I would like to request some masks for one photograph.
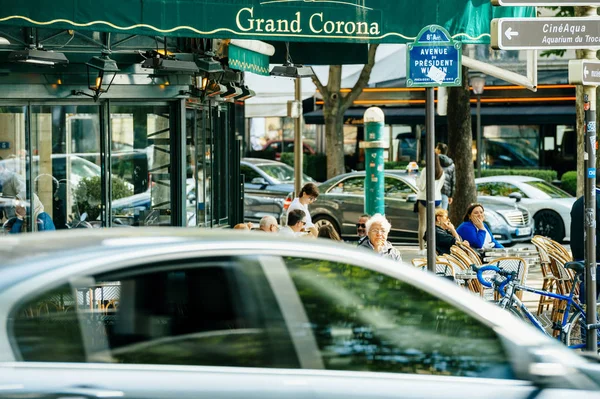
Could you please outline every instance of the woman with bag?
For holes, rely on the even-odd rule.
[[[417,203],[416,205],[418,213],[418,238],[420,254],[424,254],[425,244],[424,236],[426,232],[426,211],[427,207],[426,196],[426,171],[427,167],[424,167],[417,179],[417,187],[418,191],[417,196]],[[438,154],[435,154],[434,162],[435,174],[435,186],[434,190],[435,206],[437,209],[441,204],[442,198],[441,191],[445,181],[445,177],[443,169],[440,162]]]

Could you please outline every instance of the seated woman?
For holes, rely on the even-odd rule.
[[[457,228],[457,232],[464,241],[468,242],[471,247],[479,249],[496,248],[504,248],[493,236],[490,230],[484,223],[484,209],[482,205],[478,203],[473,203],[468,207],[463,219],[463,223]]]
[[[462,242],[461,238],[448,218],[448,212],[443,209],[436,209],[435,213],[436,227],[435,235],[436,251],[438,255],[450,254],[450,248],[458,242]],[[470,244],[465,241],[466,246]],[[426,234],[424,238],[426,241]]]

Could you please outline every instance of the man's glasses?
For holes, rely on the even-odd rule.
[[[364,223],[356,223],[356,227],[359,228],[366,228],[366,224]]]
[[[305,224],[306,226],[306,222],[304,221],[300,221],[304,227]]]

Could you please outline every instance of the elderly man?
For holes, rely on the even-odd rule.
[[[398,261],[402,261],[401,254],[392,245],[387,239],[388,234],[392,226],[382,214],[376,214],[368,220],[366,224],[367,238],[362,241],[357,247],[363,247],[374,251],[382,257]]]
[[[268,215],[269,216],[264,216],[260,221],[259,227],[260,231],[266,232],[269,233],[276,233],[280,230],[279,229],[278,223],[276,218]]]
[[[287,220],[287,225],[279,230],[280,234],[284,236],[297,237],[302,235],[304,233],[302,231],[307,224],[306,219],[306,213],[300,209],[296,209],[288,213]]]

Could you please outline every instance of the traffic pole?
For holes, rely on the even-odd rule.
[[[585,206],[584,215],[584,235],[585,245],[584,249],[585,269],[586,315],[587,324],[596,324],[596,305],[597,301],[596,294],[596,206],[596,121],[595,100],[596,88],[592,86],[584,86],[584,115],[585,143],[584,168],[586,172],[584,179],[584,202]],[[592,329],[587,332],[586,349],[596,355],[597,349],[596,329]]]
[[[377,213],[385,214],[384,191],[384,149],[389,146],[383,141],[384,125],[385,117],[383,111],[378,107],[371,107],[365,111],[364,116],[365,135],[366,139],[361,145],[365,150],[365,163],[366,167],[365,186],[365,195],[364,210],[366,214],[373,215]]]
[[[426,211],[427,223],[426,221],[427,229],[426,233],[427,241],[427,267],[428,271],[436,273],[436,261],[435,218],[435,155],[434,151],[435,133],[435,114],[434,91],[433,87],[426,88],[426,199],[427,207]]]
[[[294,149],[294,185],[295,197],[299,196],[303,183],[302,179],[303,173],[303,148],[302,125],[302,108],[301,85],[301,78],[297,77],[295,80],[295,99],[294,104],[297,115],[294,115],[294,140],[295,144]]]

